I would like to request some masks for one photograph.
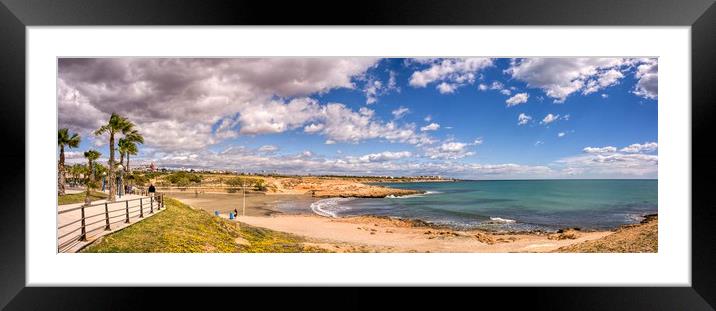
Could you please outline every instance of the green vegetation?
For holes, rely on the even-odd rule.
[[[267,185],[265,181],[261,178],[249,177],[234,177],[227,180],[226,184],[233,187],[240,187],[244,186],[249,187],[253,187],[257,190],[261,191],[265,191],[267,189]]]
[[[126,155],[127,160],[124,168],[125,172],[129,172],[129,155],[136,155],[138,152],[137,144],[143,144],[144,140],[143,136],[136,130],[132,130],[124,135],[124,138],[120,138],[118,142],[118,147],[120,154],[120,163],[123,163],[124,156]]]
[[[103,125],[93,133],[97,136],[100,136],[105,134],[109,134],[109,171],[108,180],[113,181],[115,180],[115,135],[119,134],[128,135],[134,131],[134,124],[127,119],[115,113],[112,113],[107,124]],[[115,201],[116,190],[114,182],[109,182],[109,192],[108,201]]]
[[[62,195],[58,195],[58,205],[71,204],[76,203],[80,203],[85,202],[86,192]],[[95,191],[92,191],[90,196],[91,201],[101,200],[102,199],[106,199],[108,196],[104,193]]]
[[[58,130],[58,145],[60,148],[59,160],[58,165],[58,195],[65,195],[65,181],[66,177],[65,166],[65,152],[64,154],[65,147],[72,148],[76,148],[79,146],[81,138],[77,133],[70,133],[67,128],[63,128]]]
[[[200,175],[181,171],[183,172],[176,172],[171,174],[166,177],[166,180],[172,184],[182,187],[188,186],[192,183],[198,183],[202,181],[202,176]]]
[[[232,222],[209,214],[202,210],[195,210],[177,200],[170,198],[165,198],[166,210],[118,232],[106,236],[99,241],[83,250],[83,252],[110,252],[133,253],[151,252],[155,253],[198,253],[221,252],[270,252],[274,253],[283,252],[321,252],[323,249],[304,245],[304,240],[297,236],[260,228],[252,227],[242,223]]]

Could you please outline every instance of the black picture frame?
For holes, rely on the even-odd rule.
[[[270,1],[233,1],[229,2],[140,0],[84,0],[60,2],[49,0],[0,0],[0,124],[5,141],[0,158],[4,177],[0,193],[0,306],[10,310],[40,309],[99,310],[112,308],[143,309],[150,300],[187,307],[197,305],[207,308],[238,292],[229,290],[174,288],[157,295],[158,289],[116,288],[52,288],[26,287],[25,246],[25,172],[27,166],[25,148],[25,88],[26,26],[118,25],[447,25],[539,25],[670,26],[691,26],[692,140],[692,190],[692,260],[691,287],[516,288],[483,288],[469,291],[470,301],[507,294],[521,299],[512,299],[509,303],[556,310],[713,310],[716,305],[716,199],[710,192],[716,165],[712,164],[716,154],[708,145],[716,104],[714,92],[716,43],[716,7],[713,0],[681,1],[677,0],[556,0],[482,1],[454,0],[432,1],[363,1],[359,3],[311,1],[277,3]],[[416,288],[406,293],[364,293],[367,289],[334,289],[328,294],[343,303],[360,304],[378,297],[389,297],[406,307],[416,303],[415,297],[435,297],[436,291]],[[272,300],[271,304],[279,302],[290,303],[311,293],[304,289],[288,292],[285,299]],[[217,297],[199,304],[178,298],[203,295]],[[259,290],[241,289],[239,296],[260,294]],[[465,298],[455,297],[445,308]]]

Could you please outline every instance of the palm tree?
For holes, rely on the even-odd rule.
[[[134,126],[132,122],[121,116],[115,113],[112,113],[108,122],[108,123],[102,126],[93,133],[98,136],[107,133],[109,134],[109,162],[108,160],[109,168],[109,190],[108,201],[112,202],[116,200],[115,177],[115,168],[114,164],[115,146],[114,142],[115,138],[115,134],[121,133],[122,134],[126,134],[130,132]]]
[[[127,160],[125,168],[125,171],[129,172],[129,155],[135,155],[139,152],[136,144],[143,144],[144,140],[143,136],[136,130],[132,130],[132,131],[125,135],[124,139],[125,143],[125,152]]]
[[[80,136],[76,133],[70,133],[67,128],[63,128],[58,130],[58,145],[60,148],[60,153],[58,165],[58,195],[65,195],[65,182],[66,178],[65,163],[65,159],[64,150],[66,145],[69,148],[77,148],[80,143]]]
[[[91,201],[90,196],[91,192],[91,188],[95,187],[95,181],[93,171],[94,166],[93,165],[93,161],[97,160],[101,155],[101,153],[95,150],[90,149],[84,153],[84,157],[88,159],[88,170],[87,174],[88,176],[86,184],[86,192],[85,203],[90,205]]]

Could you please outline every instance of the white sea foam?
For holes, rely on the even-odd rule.
[[[343,211],[349,209],[346,207],[341,205],[340,203],[352,200],[352,198],[330,198],[324,199],[314,202],[310,206],[313,212],[319,215],[326,217],[337,218],[338,212]]]
[[[389,195],[385,197],[387,198],[391,198],[400,199],[409,198],[422,197],[427,195],[436,194],[442,193],[443,192],[433,191],[426,191],[425,193],[415,194],[405,195],[401,196]]]
[[[505,223],[514,223],[517,221],[510,219],[506,219],[498,217],[490,217],[490,219],[492,222]]]

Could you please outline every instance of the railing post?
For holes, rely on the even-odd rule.
[[[129,209],[128,202],[130,201],[125,201],[126,205],[125,203],[126,218],[125,223],[130,223],[129,213]]]
[[[140,200],[140,218],[143,218],[143,203],[141,197]]]
[[[80,241],[86,241],[86,235],[85,218],[85,214],[84,205],[82,205],[81,210],[81,230]]]
[[[153,201],[153,196],[150,196],[150,208],[152,208],[154,200]]]
[[[164,194],[162,192],[161,197],[161,207],[164,208],[165,206],[164,207],[165,202],[164,198]]]
[[[111,230],[110,226],[108,210],[108,203],[104,203],[105,210],[106,222],[105,230]]]
[[[150,214],[153,214],[154,212],[154,210],[152,204],[150,204]]]

